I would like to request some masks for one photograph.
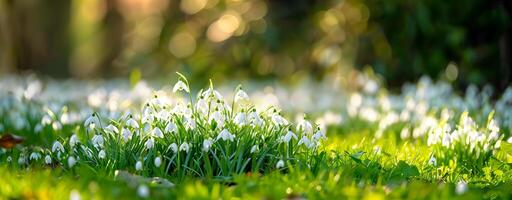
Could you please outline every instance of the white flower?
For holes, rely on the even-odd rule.
[[[69,144],[72,149],[79,141],[79,140],[76,134],[74,134],[70,137],[69,142]]]
[[[249,97],[245,91],[241,89],[239,90],[238,90],[235,96],[234,101],[237,103],[245,103],[249,101]]]
[[[315,141],[317,141],[321,139],[326,139],[325,133],[323,131],[319,130],[313,135],[312,139]]]
[[[499,140],[500,135],[499,134],[498,132],[492,131],[489,135],[489,141],[493,142]]]
[[[184,143],[180,145],[179,150],[181,151],[185,151],[187,154],[189,151],[189,149],[190,147],[188,143],[184,142]]]
[[[8,156],[6,160],[6,161],[10,163],[11,161],[12,163],[12,157],[10,156]]]
[[[254,153],[259,151],[259,146],[257,145],[253,145],[251,148],[250,153]]]
[[[223,98],[223,96],[217,91],[213,89],[209,88],[209,89],[204,92],[203,91],[203,96],[204,96],[208,98],[213,98],[217,100],[222,100]]]
[[[52,159],[51,159],[50,155],[46,155],[45,158],[45,164],[47,164],[48,165],[52,163]]]
[[[228,140],[233,141],[235,137],[235,135],[231,134],[227,129],[223,129],[219,134],[217,137],[217,140],[222,139],[223,141],[227,141]]]
[[[141,161],[137,161],[135,167],[136,171],[141,171],[143,167],[143,163]]]
[[[276,168],[278,169],[283,168],[285,164],[283,160],[279,160],[276,164]]]
[[[464,194],[468,189],[468,186],[466,182],[465,181],[461,181],[457,183],[455,191],[458,195]]]
[[[55,130],[61,130],[62,128],[62,124],[58,121],[54,121],[52,124],[52,128]]]
[[[188,94],[190,91],[188,87],[183,81],[179,80],[174,86],[173,88],[173,92],[176,93],[177,91],[181,91],[183,90],[187,92]]]
[[[119,133],[119,131],[117,127],[111,124],[110,124],[104,129],[113,133]]]
[[[71,168],[76,164],[76,160],[73,156],[69,156],[67,162],[68,160],[68,164],[69,168]]]
[[[487,128],[492,132],[499,132],[500,130],[500,129],[495,120],[494,119],[490,119],[492,120],[490,121]]]
[[[279,126],[283,125],[285,125],[283,126],[288,125],[288,121],[278,114],[273,114],[271,117],[271,119],[274,124],[274,125]]]
[[[178,147],[176,143],[173,143],[168,147],[175,153],[179,152],[178,151]]]
[[[155,127],[152,132],[152,135],[157,137],[162,138],[164,137],[163,132],[159,129],[161,128]]]
[[[102,135],[96,134],[92,137],[91,141],[92,139],[93,146],[97,148],[102,147],[103,147],[104,143],[104,137],[103,139]]]
[[[216,122],[217,126],[218,127],[222,128],[224,124],[225,119],[223,115],[219,111],[215,111],[214,113],[210,115],[209,122],[211,125],[214,120]]]
[[[297,130],[300,130],[307,134],[313,134],[313,128],[312,124],[308,121],[306,120],[302,120],[297,126]]]
[[[191,117],[185,117],[185,126],[187,130],[191,130],[195,128],[196,127],[196,123],[194,119]]]
[[[237,113],[237,114],[234,119],[235,124],[239,125],[237,126],[242,126],[246,124],[247,123],[246,120],[246,114],[242,112],[241,112]]]
[[[282,140],[282,141],[287,143],[293,138],[297,140],[297,136],[290,130],[281,138]]]
[[[210,138],[209,138],[203,141],[203,151],[208,152],[210,149],[213,143],[213,140]]]
[[[148,149],[152,149],[154,145],[154,139],[153,138],[149,138],[145,143],[146,148]]]
[[[202,97],[197,101],[196,105],[196,109],[200,112],[202,113],[200,114],[206,115],[208,112],[209,108],[206,100]]]
[[[46,115],[43,116],[41,120],[41,124],[44,126],[49,125],[51,124],[53,120],[50,116],[46,114]]]
[[[64,151],[64,147],[63,146],[59,141],[55,141],[52,147],[52,152],[54,152],[58,151],[62,152]]]
[[[70,192],[70,196],[69,199],[72,200],[81,200],[81,197],[79,191],[78,191],[75,189],[74,189]]]
[[[159,156],[154,159],[154,164],[156,167],[160,167],[160,166],[162,162],[161,157]]]
[[[26,160],[24,156],[20,156],[18,159],[18,164],[20,165],[24,165],[26,162]]]
[[[258,114],[254,111],[249,114],[249,120],[251,124],[253,127],[256,126],[261,126],[265,123],[264,122]]]
[[[167,133],[176,133],[178,129],[177,130],[177,126],[172,122],[170,120],[166,126],[164,131]]]
[[[89,127],[94,124],[95,125],[99,125],[100,123],[98,117],[96,117],[96,114],[93,114],[87,118],[84,123],[84,127],[88,128]]]
[[[130,139],[132,135],[131,131],[127,130],[129,129],[123,128],[122,131],[122,135],[125,142],[126,142]]]
[[[138,197],[144,198],[148,198],[150,193],[148,192],[150,192],[148,187],[146,185],[142,184],[143,185],[139,185],[139,187],[137,189],[137,194],[140,196]]]
[[[98,157],[101,159],[104,159],[106,156],[106,154],[104,150],[102,150],[98,153]]]
[[[299,139],[298,146],[302,145],[302,144],[308,148],[311,148],[312,146],[312,144],[310,140],[305,136],[304,135],[301,139],[300,141]]]
[[[139,128],[139,124],[134,119],[130,117],[126,122],[126,125],[133,128],[137,129]]]
[[[31,153],[31,154],[29,158],[31,160],[38,160],[42,157],[41,156],[39,153],[35,152]]]
[[[512,137],[510,137],[507,139],[507,143],[508,143],[512,144]]]
[[[433,156],[432,155],[428,162],[429,165],[437,166],[437,161],[435,157]]]

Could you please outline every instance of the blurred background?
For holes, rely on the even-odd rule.
[[[471,83],[479,85],[490,84],[501,91],[511,82],[511,1],[505,0],[428,0],[251,0],[54,0],[50,2],[38,0],[0,0],[0,74],[13,74],[35,73],[54,78],[102,79],[120,77],[141,77],[147,79],[167,79],[179,70],[193,79],[205,82],[212,77],[216,82],[235,79],[259,79],[292,82],[306,78],[321,80],[330,75],[348,76],[362,69],[371,70],[381,75],[386,85],[393,88],[409,81],[415,81],[424,75],[453,82],[458,87],[464,87]]]

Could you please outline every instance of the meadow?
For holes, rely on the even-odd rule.
[[[350,90],[338,88],[329,81],[292,87],[276,84],[255,83],[215,85],[215,79],[200,88],[179,72],[163,84],[140,80],[136,81],[114,80],[97,82],[44,80],[31,76],[10,76],[0,80],[0,199],[280,199],[512,199],[512,87],[497,95],[490,87],[469,86],[466,91],[458,92],[449,83],[424,77],[416,83],[406,84],[398,91],[388,90],[374,77],[361,72]]]

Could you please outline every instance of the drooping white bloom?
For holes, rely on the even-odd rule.
[[[429,165],[437,166],[437,161],[435,157],[433,156],[432,155],[428,162]]]
[[[12,163],[12,157],[10,156],[9,155],[6,159],[6,161],[10,163],[11,161]]]
[[[139,160],[138,162],[137,160],[135,167],[136,171],[141,171],[143,168],[143,163]]]
[[[507,143],[511,143],[512,145],[512,137],[510,137],[507,139]]]
[[[91,141],[92,139],[92,142],[93,146],[97,148],[102,147],[103,147],[104,143],[104,139],[102,135],[96,134],[92,137]]]
[[[246,115],[244,112],[241,112],[237,113],[237,114],[234,119],[235,124],[237,124],[239,126],[243,126],[247,124]]]
[[[110,124],[104,129],[113,133],[119,133],[119,131],[117,127],[111,124]]]
[[[123,128],[122,131],[122,135],[125,142],[126,142],[131,138],[132,134],[133,133],[129,130],[125,128]]]
[[[46,114],[46,115],[43,116],[41,120],[41,124],[44,126],[49,125],[53,122],[53,120],[50,116]]]
[[[20,165],[24,165],[26,162],[26,158],[24,156],[20,156],[18,159],[18,164]]]
[[[236,102],[234,103],[245,103],[249,101],[249,97],[245,91],[241,89],[239,89],[235,95],[234,101]]]
[[[274,125],[279,126],[284,126],[288,125],[288,121],[281,116],[282,115],[277,114],[273,114],[271,117],[271,119],[274,124]]]
[[[283,168],[285,164],[283,160],[279,160],[276,164],[276,168],[278,169]]]
[[[228,141],[226,140],[233,141],[235,137],[235,135],[231,134],[227,129],[223,129],[219,134],[217,137],[217,140],[222,139],[224,141]]]
[[[259,151],[259,146],[257,145],[253,145],[251,148],[250,153],[254,153]]]
[[[186,142],[184,142],[184,143],[180,145],[179,150],[181,151],[185,151],[187,154],[189,152],[189,148],[190,148],[189,144]]]
[[[143,184],[141,185],[139,185],[137,189],[137,193],[139,197],[144,198],[148,198],[150,194],[150,192],[148,186],[147,186]]]
[[[223,97],[217,90],[210,88],[208,89],[207,90],[203,92],[203,96],[205,96],[207,98],[212,98],[216,100],[223,100]]]
[[[52,159],[51,159],[50,155],[46,155],[45,158],[45,164],[47,164],[48,165],[52,163]]]
[[[52,148],[52,152],[61,151],[59,152],[64,152],[64,148],[62,144],[58,141],[55,141],[53,144]]]
[[[29,158],[31,160],[38,160],[42,157],[41,156],[40,154],[36,152],[32,152]]]
[[[173,143],[168,147],[175,153],[179,152],[178,151],[178,147],[176,143]]]
[[[156,137],[162,138],[164,137],[163,132],[159,129],[161,128],[155,127],[152,132],[152,135]]]
[[[458,195],[465,194],[463,193],[467,192],[468,188],[467,182],[463,181],[461,181],[457,183],[455,191]]]
[[[209,123],[212,124],[213,121],[215,121],[217,125],[217,127],[218,127],[222,128],[224,124],[225,119],[223,115],[222,115],[220,111],[215,111],[215,112],[211,114],[209,119]]]
[[[308,121],[304,119],[304,120],[301,121],[297,126],[297,130],[300,130],[309,135],[309,134],[313,134],[313,128],[312,124]]]
[[[296,135],[291,130],[287,130],[289,131],[281,138],[282,142],[284,142],[288,143],[292,138],[296,140],[298,139]]]
[[[152,137],[148,139],[145,143],[146,148],[148,149],[152,149],[154,146],[154,140]]]
[[[126,122],[126,125],[133,128],[138,129],[139,129],[139,125],[137,121],[130,117]]]
[[[260,117],[256,111],[254,111],[249,114],[249,121],[253,127],[257,126],[261,126],[265,123],[264,122],[261,117]]]
[[[184,91],[188,93],[190,92],[189,88],[188,87],[183,81],[179,80],[174,86],[173,88],[173,92],[176,93],[178,91]]]
[[[62,128],[62,124],[58,121],[54,121],[52,124],[52,128],[55,130],[61,130]]]
[[[197,101],[196,105],[196,109],[202,114],[205,115],[207,114],[209,109],[207,101],[202,97]]]
[[[93,114],[87,118],[84,123],[84,127],[88,128],[89,127],[94,124],[95,125],[99,125],[100,123],[98,117],[96,117],[96,114]]]
[[[312,144],[310,140],[305,136],[304,135],[301,139],[300,141],[299,139],[298,146],[303,145],[308,148],[311,148],[312,146]]]
[[[487,128],[492,132],[499,132],[500,130],[499,126],[498,125],[494,119],[490,119],[492,120],[490,121]]]
[[[79,140],[76,134],[74,134],[70,137],[69,142],[69,144],[72,149],[79,141]]]
[[[162,163],[161,157],[159,156],[154,159],[154,164],[156,167],[160,167]]]
[[[189,130],[195,129],[196,125],[196,123],[194,119],[195,118],[190,117],[186,117],[184,118],[185,122],[185,127],[188,131]]]
[[[204,152],[208,152],[213,144],[213,140],[210,138],[209,138],[203,141],[203,150]]]
[[[68,160],[68,164],[69,168],[71,168],[76,164],[76,160],[73,156],[69,156],[67,162]]]
[[[169,121],[165,128],[165,132],[168,133],[176,133],[177,131],[178,130],[176,125],[171,121]]]
[[[104,150],[100,150],[99,154],[98,152],[98,156],[100,159],[104,159],[106,156],[106,154]]]
[[[313,135],[312,139],[315,141],[319,141],[321,139],[326,139],[325,133],[323,131],[319,130]]]

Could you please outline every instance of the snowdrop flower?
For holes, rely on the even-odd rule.
[[[137,129],[139,128],[139,124],[134,119],[130,117],[126,122],[126,125],[133,128]]]
[[[164,131],[167,133],[176,133],[177,131],[178,130],[176,125],[171,121],[170,120],[166,126]]]
[[[42,157],[41,156],[39,153],[35,152],[31,153],[31,154],[29,158],[31,160],[38,160]]]
[[[304,145],[308,148],[311,148],[312,146],[312,144],[310,140],[305,136],[304,135],[301,139],[300,141],[299,139],[298,146],[303,145]]]
[[[288,143],[292,138],[297,140],[298,139],[296,135],[291,130],[287,130],[289,131],[281,138],[282,142],[284,142]]]
[[[510,137],[507,139],[507,143],[508,143],[512,144],[512,137]]]
[[[218,91],[211,88],[208,89],[204,92],[203,93],[204,96],[208,98],[212,98],[218,100],[223,100],[223,97]]]
[[[243,111],[238,113],[237,114],[234,119],[235,124],[237,124],[239,126],[244,126],[246,123],[246,115]]]
[[[203,96],[201,96],[199,100],[198,100],[196,104],[196,108],[201,114],[206,115],[208,113],[208,109],[209,110],[207,101],[205,100]]]
[[[119,132],[118,128],[111,124],[110,124],[104,129],[113,133],[119,133]]]
[[[179,152],[178,151],[178,147],[176,143],[173,143],[168,147],[175,153]]]
[[[185,151],[187,154],[189,152],[189,148],[190,148],[189,144],[186,142],[184,142],[184,143],[180,145],[179,150],[181,151]]]
[[[10,156],[8,156],[6,160],[6,161],[10,163],[11,161],[12,163],[12,157]]]
[[[104,143],[104,137],[103,139],[102,135],[96,134],[92,137],[91,141],[92,139],[93,146],[97,148],[102,147],[103,147]]]
[[[493,119],[492,118],[488,125],[487,129],[491,131],[492,132],[499,132],[500,130],[500,129],[495,120]]]
[[[70,196],[69,199],[72,200],[81,200],[81,197],[79,192],[75,189],[74,189],[70,192]]]
[[[428,162],[429,165],[437,166],[437,161],[435,157],[433,156],[432,155]]]
[[[253,145],[251,148],[250,153],[254,153],[259,151],[259,146],[257,145]]]
[[[233,141],[235,137],[235,135],[231,134],[227,129],[223,129],[219,134],[217,137],[217,140],[222,139],[224,141],[228,141],[226,140]]]
[[[159,156],[154,159],[154,164],[156,167],[160,167],[162,163],[161,157]]]
[[[58,151],[62,152],[64,151],[64,147],[63,146],[59,141],[55,141],[52,147],[52,152],[54,152]]]
[[[153,138],[149,138],[145,143],[145,145],[148,150],[153,148],[154,144],[154,139]]]
[[[223,127],[224,123],[224,117],[219,111],[215,111],[211,116],[210,114],[209,122],[211,125],[213,121],[215,121],[217,125],[217,127]]]
[[[249,101],[249,97],[245,91],[241,89],[239,89],[235,95],[234,101],[236,102],[234,103],[245,103]]]
[[[173,88],[173,92],[176,93],[178,91],[184,91],[188,93],[190,92],[189,88],[188,87],[183,81],[179,80],[174,86]]]
[[[164,137],[163,132],[159,129],[161,128],[155,127],[152,132],[152,135],[157,137],[162,138]]]
[[[203,150],[204,152],[208,152],[213,144],[213,140],[210,138],[209,138],[203,141]]]
[[[146,185],[142,184],[143,185],[139,185],[139,187],[137,189],[137,194],[140,196],[138,197],[144,198],[148,198],[149,196],[149,189]]]
[[[274,124],[274,125],[279,126],[283,125],[285,125],[283,126],[288,125],[288,121],[278,114],[273,114],[271,117],[271,119]]]
[[[301,121],[297,126],[297,130],[300,130],[307,134],[313,134],[313,128],[312,124],[308,121],[304,119],[304,120]]]
[[[313,138],[313,140],[317,141],[321,139],[326,139],[325,133],[319,129],[318,129],[316,133],[314,134],[312,138]]]
[[[253,127],[257,126],[261,126],[265,123],[264,122],[261,118],[254,109],[249,115],[249,120],[251,124]]]
[[[55,130],[61,130],[62,128],[62,124],[58,121],[54,121],[52,124],[52,128]]]
[[[278,169],[283,168],[285,164],[283,160],[279,160],[276,164],[276,168]]]
[[[51,159],[50,155],[46,155],[45,158],[45,164],[47,164],[48,165],[52,163],[52,159]]]
[[[137,161],[135,167],[136,171],[141,171],[143,167],[143,165],[141,161],[139,161],[141,160]]]
[[[71,168],[76,164],[76,160],[73,156],[69,156],[67,162],[68,160],[68,164],[69,168]]]
[[[69,142],[69,144],[72,149],[79,141],[79,140],[76,134],[74,134],[70,137]]]
[[[467,182],[463,181],[461,181],[457,183],[455,191],[458,195],[465,194],[463,193],[467,192],[468,188]]]
[[[53,120],[50,116],[46,114],[46,115],[43,116],[41,120],[41,124],[44,126],[49,125],[53,122]]]
[[[129,129],[123,128],[122,131],[122,135],[125,142],[126,142],[130,139],[132,135],[131,131],[127,130]]]
[[[26,160],[24,156],[20,156],[18,159],[18,164],[20,165],[24,165],[26,162]]]
[[[185,126],[187,130],[191,130],[195,128],[196,127],[196,123],[194,119],[191,117],[185,117]]]
[[[92,114],[91,116],[86,119],[84,123],[84,127],[89,127],[93,124],[98,125],[100,124],[98,117],[96,117],[96,114]]]
[[[98,157],[101,159],[104,159],[106,156],[106,154],[104,150],[102,150],[98,153]]]

